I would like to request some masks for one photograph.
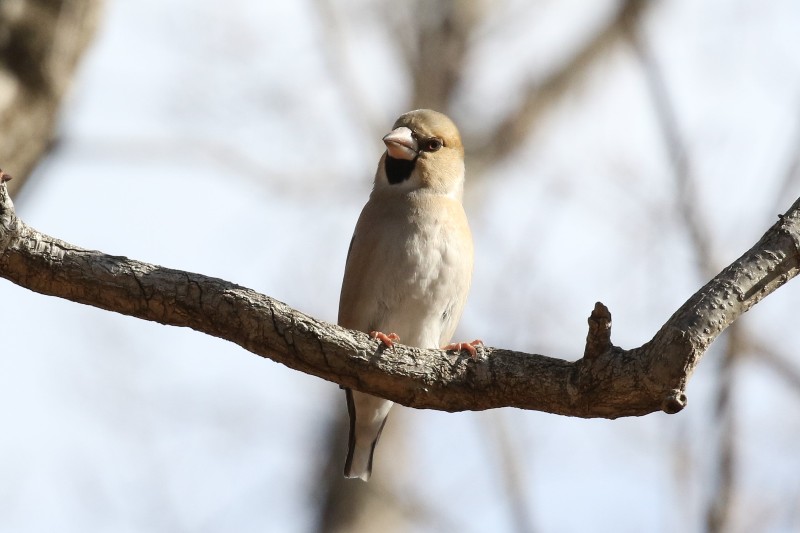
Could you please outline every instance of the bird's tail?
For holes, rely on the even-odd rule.
[[[368,482],[371,472],[375,447],[385,424],[393,402],[347,389],[345,389],[350,420],[349,447],[344,470],[345,478],[359,478]]]

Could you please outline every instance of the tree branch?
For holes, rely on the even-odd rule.
[[[398,346],[385,351],[364,333],[346,330],[294,310],[279,301],[227,281],[80,248],[38,232],[17,217],[4,183],[0,183],[0,276],[33,291],[164,324],[186,327],[233,342],[248,350],[303,372],[412,407],[449,411],[480,410],[507,406],[573,416],[611,418],[642,415],[660,410],[674,414],[686,405],[685,386],[697,364],[715,338],[742,314],[797,274],[800,263],[800,199],[767,231],[759,242],[692,296],[644,346],[625,351],[610,344],[610,313],[598,305],[587,343],[589,356],[572,362],[545,356],[487,347],[476,360],[460,354]]]

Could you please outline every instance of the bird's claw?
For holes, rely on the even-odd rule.
[[[379,341],[384,344],[387,348],[392,348],[395,341],[399,341],[400,337],[396,333],[392,333],[386,334],[382,332],[378,331],[370,331],[369,334],[370,337]]]
[[[477,359],[477,347],[483,347],[484,345],[483,340],[477,339],[471,342],[467,342],[451,343],[443,347],[442,346],[442,350],[449,351],[455,351],[460,352],[466,350],[470,355],[471,359]]]

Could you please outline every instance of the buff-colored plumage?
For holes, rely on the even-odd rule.
[[[447,116],[431,110],[416,110],[402,115],[384,140],[388,149],[380,159],[372,192],[358,219],[347,259],[339,306],[339,324],[348,328],[373,333],[390,346],[385,334],[396,333],[403,344],[424,348],[439,348],[450,341],[463,310],[470,284],[473,259],[472,238],[461,202],[464,182],[464,152],[458,129]],[[350,445],[344,475],[368,480],[371,472],[374,448],[389,412],[392,402],[347,389],[346,393],[351,420]]]

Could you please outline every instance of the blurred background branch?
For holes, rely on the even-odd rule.
[[[45,154],[55,134],[59,106],[69,86],[80,59],[90,43],[99,17],[101,0],[4,0],[0,5],[0,130],[3,140],[0,144],[0,161],[16,178],[9,184],[10,194],[16,194],[25,183],[30,173]]]
[[[470,149],[470,155],[476,162],[476,170],[480,175],[484,169],[498,164],[516,151],[542,121],[543,115],[553,110],[557,102],[571,91],[580,87],[588,72],[600,60],[607,56],[612,48],[619,45],[626,29],[638,25],[651,2],[636,0],[620,0],[619,6],[606,23],[600,25],[599,29],[587,37],[566,60],[541,81],[530,81],[523,89],[520,104],[488,132],[481,132],[480,138],[468,138],[467,145]]]

